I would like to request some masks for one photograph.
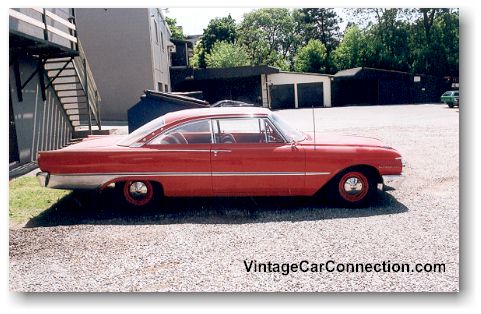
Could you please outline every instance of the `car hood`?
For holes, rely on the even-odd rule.
[[[375,138],[359,136],[351,135],[348,136],[344,135],[331,134],[321,133],[316,132],[315,137],[315,143],[314,140],[314,133],[306,133],[307,137],[302,143],[309,144],[313,144],[325,146],[351,146],[374,147],[389,147],[380,140]]]
[[[97,148],[103,148],[113,146],[126,136],[124,135],[97,135],[95,136],[90,136],[84,139],[80,142],[69,146],[63,149],[66,150],[79,150]]]

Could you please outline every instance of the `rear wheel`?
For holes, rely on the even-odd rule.
[[[128,181],[123,184],[122,190],[124,198],[128,204],[135,206],[145,206],[151,202],[154,196],[154,188],[151,182],[147,181]]]
[[[368,171],[360,170],[350,170],[338,176],[338,180],[336,182],[335,188],[338,200],[344,205],[350,207],[357,207],[365,205],[375,194],[377,189],[374,177]]]

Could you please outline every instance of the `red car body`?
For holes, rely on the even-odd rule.
[[[332,181],[342,202],[355,204],[364,203],[366,195],[372,193],[373,186],[401,176],[403,167],[400,153],[376,139],[363,137],[299,133],[290,129],[266,108],[213,108],[184,110],[171,113],[159,118],[144,129],[127,136],[92,136],[77,144],[58,150],[40,152],[38,158],[40,184],[47,187],[65,189],[102,189],[113,183],[123,186],[124,195],[129,204],[144,205],[150,201],[155,192],[168,196],[311,196]],[[196,133],[196,128],[205,128]],[[227,134],[229,128],[235,131]],[[153,191],[157,186],[161,191]]]

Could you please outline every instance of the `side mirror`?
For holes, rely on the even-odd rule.
[[[293,140],[292,142],[291,140],[291,148],[294,149],[296,148],[297,144],[297,142]]]

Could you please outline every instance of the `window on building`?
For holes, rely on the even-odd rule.
[[[159,33],[158,24],[156,20],[154,18],[154,23],[155,35],[155,39],[157,44],[159,44]]]
[[[165,51],[164,43],[164,39],[162,31],[160,34],[161,36],[161,43],[162,51]]]
[[[163,86],[162,82],[158,82],[157,85],[157,91],[163,92]]]
[[[169,88],[167,84],[164,85],[164,90],[165,92],[169,92]]]

